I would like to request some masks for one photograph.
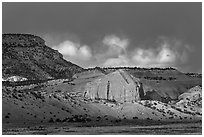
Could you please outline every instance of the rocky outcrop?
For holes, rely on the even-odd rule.
[[[126,72],[122,70],[117,70],[117,71],[110,73],[104,76],[100,77],[93,81],[89,83],[88,82],[84,91],[84,96],[91,99],[103,99],[115,101],[120,102],[133,102],[141,100],[144,96],[144,94],[142,84],[139,80],[135,78]]]
[[[52,79],[67,78],[71,78],[74,74],[82,71],[83,69],[82,68],[63,59],[63,56],[57,51],[45,45],[45,41],[41,38],[40,37],[28,34],[3,34],[2,37],[2,71],[3,77],[20,76],[28,79],[29,80],[41,80]]]
[[[188,90],[188,92],[186,92],[180,95],[178,98],[180,101],[176,103],[180,105],[182,104],[186,106],[191,104],[191,105],[193,104],[197,106],[202,106],[202,88],[200,86],[196,86]]]
[[[178,97],[179,100],[180,101],[176,102],[175,106],[182,112],[187,112],[194,113],[198,115],[202,116],[202,89],[200,86],[196,86],[192,88],[188,90],[189,91],[182,94]]]

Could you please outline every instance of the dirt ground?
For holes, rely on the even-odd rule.
[[[152,135],[167,135],[165,134],[172,135],[201,135],[202,133],[202,123],[178,123],[149,125],[144,126],[131,124],[127,125],[128,124],[114,125],[108,125],[104,126],[100,125],[96,126],[90,125],[84,125],[80,123],[66,124],[58,124],[54,123],[56,124],[42,125],[31,125],[27,127],[20,125],[22,126],[17,127],[3,128],[3,135],[23,135],[21,134],[27,135],[25,134],[34,135],[64,135],[72,134],[75,135],[83,135],[87,134],[98,135],[118,134],[122,135],[126,134],[135,135],[145,135],[143,134]]]

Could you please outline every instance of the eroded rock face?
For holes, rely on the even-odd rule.
[[[177,104],[178,104],[182,105],[180,104],[186,105],[193,104],[198,106],[202,106],[202,87],[198,86],[196,86],[188,90],[188,92],[186,92],[180,95],[178,99],[181,101],[177,102]]]
[[[179,101],[174,105],[179,108],[183,111],[194,112],[194,113],[199,115],[202,116],[202,87],[198,86],[196,86],[192,88],[188,90],[189,91],[182,94],[179,97]]]
[[[80,72],[84,69],[63,59],[63,56],[57,51],[45,45],[45,41],[41,38],[40,37],[28,34],[3,34],[2,37],[2,71],[3,77],[19,76],[27,78],[29,80],[41,80],[65,78],[71,78],[75,73]]]
[[[114,100],[118,102],[132,102],[142,100],[140,99],[144,97],[144,94],[142,84],[139,80],[135,78],[126,72],[121,70],[118,70],[116,71],[101,77],[93,81],[94,82],[87,83],[84,93],[84,96],[91,99],[101,99]]]

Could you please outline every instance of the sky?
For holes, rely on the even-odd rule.
[[[161,3],[156,2],[150,3],[149,2],[143,3],[136,2],[130,3],[69,3],[71,2],[63,3],[8,3],[2,3],[2,33],[28,33],[40,36],[46,41],[46,45],[60,52],[66,60],[85,68],[98,66],[101,67],[115,67],[119,66],[142,67],[174,67],[183,72],[193,72],[202,73],[202,2],[192,3],[169,3],[165,2]]]

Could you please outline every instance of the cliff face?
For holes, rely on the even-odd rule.
[[[19,76],[27,78],[29,80],[42,80],[51,79],[66,78],[70,78],[76,73],[80,72],[84,69],[63,59],[63,56],[57,51],[48,47],[45,45],[45,41],[41,38],[40,37],[28,34],[3,34],[2,37],[2,74],[4,78],[10,77],[13,76]]]
[[[140,83],[139,79],[137,79],[133,77],[126,72],[121,70],[117,70],[119,71],[116,71],[101,77],[87,84],[84,92],[84,96],[88,98],[95,99],[103,99],[115,101],[120,102],[132,102],[141,100],[144,96],[143,87],[142,88],[142,83]]]

